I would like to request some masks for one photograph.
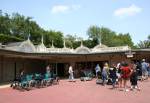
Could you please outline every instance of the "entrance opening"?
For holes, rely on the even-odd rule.
[[[58,63],[57,66],[58,71],[56,72],[59,74],[56,74],[60,77],[65,77],[65,64],[61,63]]]

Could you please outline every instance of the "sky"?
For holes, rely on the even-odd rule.
[[[88,28],[92,25],[96,25],[100,27],[106,27],[114,31],[118,34],[119,33],[130,33],[132,39],[135,44],[139,42],[141,40],[146,40],[148,36],[150,33],[150,0],[0,0],[0,10],[9,14],[16,13],[16,12],[22,15],[32,17],[34,21],[36,21],[43,29],[48,30],[54,30],[63,32],[65,36],[66,35],[69,34],[76,35],[85,39],[89,38],[88,37],[86,32]]]

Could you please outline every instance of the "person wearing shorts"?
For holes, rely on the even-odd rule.
[[[130,68],[127,63],[123,63],[125,64],[122,64],[121,71],[122,74],[121,77],[123,81],[123,86],[125,91],[129,91],[127,88],[127,83],[129,79],[131,71]]]

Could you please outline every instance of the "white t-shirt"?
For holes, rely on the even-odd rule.
[[[71,67],[70,65],[69,70],[68,72],[71,73],[73,72],[72,65]]]

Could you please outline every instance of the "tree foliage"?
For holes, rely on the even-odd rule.
[[[47,31],[40,27],[36,22],[32,20],[32,17],[26,17],[17,13],[13,13],[12,15],[8,15],[7,13],[3,13],[1,9],[0,12],[0,34],[7,35],[6,39],[7,38],[10,36],[10,38],[15,37],[13,38],[18,38],[20,40],[26,40],[30,34],[30,39],[34,44],[38,44],[42,41],[41,40],[42,35],[44,38],[44,42],[46,46],[50,47],[50,46],[52,42],[52,40],[54,41],[54,45],[58,47],[63,47],[63,33],[59,31],[55,31],[51,30]],[[11,40],[5,40],[7,39],[2,40],[2,35],[0,38],[0,42],[5,43],[11,42],[15,42],[17,41],[13,39]]]
[[[0,41],[4,43],[11,42],[19,42],[24,40],[21,39],[13,36],[3,35],[5,34],[0,34]]]
[[[116,32],[113,31],[108,28],[102,27],[101,28],[97,26],[90,26],[87,31],[87,34],[89,37],[90,38],[94,41],[96,40],[97,41],[101,40],[101,43],[111,47],[114,46],[123,46],[127,45],[131,47],[135,46],[134,45],[134,42],[133,44],[131,37],[129,33],[123,34],[121,33],[117,35]],[[99,43],[97,42],[96,42],[97,44]]]
[[[150,48],[150,34],[147,38],[147,40],[141,41],[137,44],[138,48]]]
[[[91,38],[98,43],[102,42],[101,41],[101,34],[102,36],[101,32],[101,28],[95,25],[92,26],[91,25],[87,31],[87,35],[88,33],[89,38]]]
[[[73,35],[67,34],[69,35],[66,35],[64,39],[65,39],[66,43],[66,46],[72,48],[76,48],[80,46],[81,42],[82,40],[83,42],[83,38],[76,36],[78,35]]]
[[[0,12],[0,34],[8,34],[6,35],[10,34],[10,30],[11,26],[10,21],[10,16],[6,13],[3,14],[1,10]]]
[[[63,46],[63,33],[59,31],[55,31],[49,30],[51,31],[46,31],[44,37],[45,37],[44,40],[46,45],[50,47],[51,47],[53,41],[53,45],[57,47],[62,48]]]

